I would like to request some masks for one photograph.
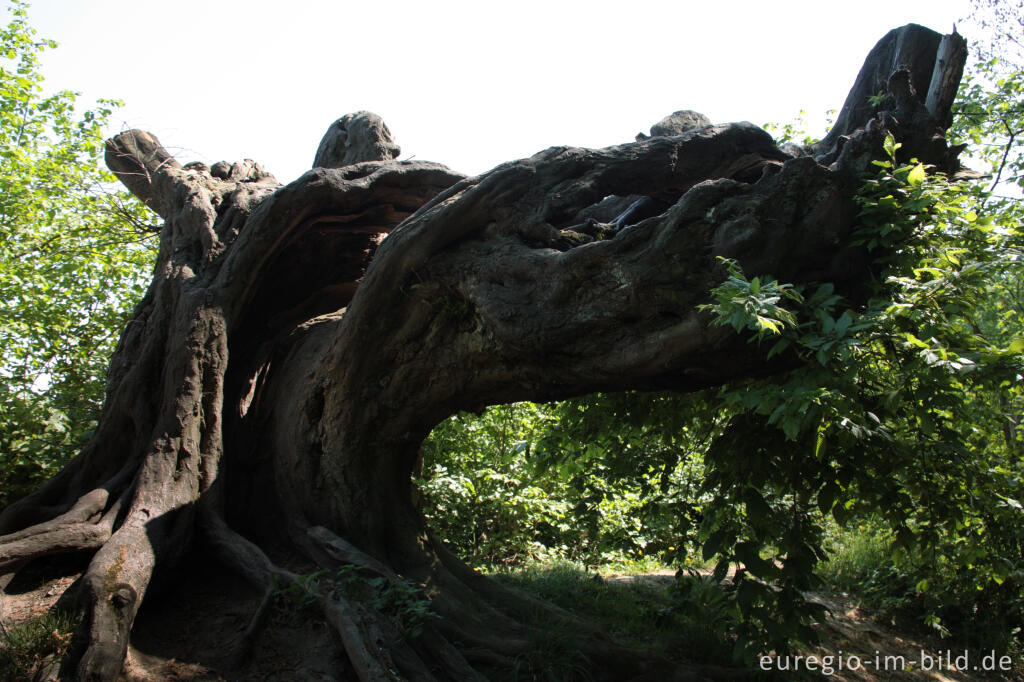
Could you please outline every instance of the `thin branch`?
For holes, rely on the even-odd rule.
[[[1002,174],[1008,162],[1008,158],[1013,146],[1016,136],[1016,132],[1009,126],[1004,117],[1001,121],[1008,134],[1008,139],[1004,147],[1004,151],[1002,157],[999,167],[992,185],[989,191],[990,193],[994,191],[1001,181]],[[983,199],[982,206],[985,203]]]

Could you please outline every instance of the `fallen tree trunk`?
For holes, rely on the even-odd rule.
[[[789,282],[831,281],[852,299],[863,293],[872,262],[849,238],[857,225],[856,190],[889,131],[908,143],[922,160],[950,169],[956,161],[941,136],[963,61],[936,59],[940,36],[912,25],[888,35],[871,54],[834,132],[807,157],[787,154],[762,130],[748,123],[711,125],[600,150],[553,148],[469,179],[431,162],[400,161],[386,125],[364,111],[333,124],[316,156],[319,166],[285,187],[254,163],[179,166],[147,132],[127,131],[108,141],[107,162],[123,183],[165,219],[153,284],[133,315],[111,364],[107,399],[99,428],[86,449],[46,486],[0,513],[0,571],[12,575],[33,559],[60,552],[95,552],[81,584],[87,643],[65,667],[69,678],[114,680],[121,669],[135,615],[153,580],[166,576],[185,550],[199,541],[269,596],[273,581],[297,581],[297,575],[267,558],[267,546],[285,547],[331,570],[353,565],[367,575],[416,583],[438,617],[413,639],[355,589],[325,583],[315,592],[362,679],[465,679],[510,668],[525,649],[524,598],[472,572],[431,537],[413,501],[410,478],[422,441],[436,424],[453,413],[516,400],[544,400],[622,389],[693,390],[792,366],[793,358],[765,359],[765,350],[710,322],[700,307],[726,275],[720,258],[734,258],[749,275],[768,274]],[[618,679],[639,673],[637,658],[594,633],[589,653],[598,677]],[[861,99],[881,74],[890,88],[888,99],[865,109]],[[530,603],[559,619],[567,615]],[[675,670],[678,680],[697,671]]]

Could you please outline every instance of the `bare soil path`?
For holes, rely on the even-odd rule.
[[[774,662],[767,666],[790,671],[798,670],[817,672],[820,677],[838,682],[877,682],[893,680],[929,680],[937,682],[990,682],[994,680],[1022,680],[1021,675],[1003,674],[985,667],[998,669],[999,657],[991,652],[968,652],[951,641],[919,634],[910,634],[872,618],[870,613],[860,607],[855,596],[841,593],[817,592],[809,594],[811,599],[825,606],[829,612],[827,619],[817,625],[821,638],[821,645],[804,649],[802,659]],[[632,580],[667,588],[675,581],[675,573],[671,568],[638,575],[613,575],[605,579],[610,583],[629,584]],[[808,664],[808,657],[813,657],[813,663]]]

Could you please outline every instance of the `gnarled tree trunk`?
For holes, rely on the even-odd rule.
[[[803,157],[782,152],[766,132],[748,123],[709,125],[600,150],[553,148],[469,179],[435,163],[400,161],[386,125],[364,111],[334,123],[316,156],[318,166],[285,187],[253,163],[179,166],[147,132],[129,131],[108,141],[107,162],[121,181],[166,220],[152,286],[134,313],[111,364],[107,399],[99,429],[85,450],[45,487],[0,513],[0,574],[12,575],[36,557],[68,552],[93,552],[82,586],[87,643],[65,669],[69,677],[110,681],[120,673],[133,621],[151,581],[199,541],[268,595],[273,582],[298,578],[266,557],[267,545],[286,546],[330,569],[353,564],[366,573],[420,584],[437,616],[412,640],[356,593],[324,590],[317,594],[361,679],[467,679],[511,665],[527,645],[521,620],[524,598],[470,571],[431,537],[411,499],[410,477],[421,442],[435,424],[457,411],[517,400],[544,400],[627,388],[692,390],[792,366],[793,358],[765,359],[765,350],[710,322],[699,307],[725,275],[719,256],[736,259],[749,275],[768,274],[789,282],[831,281],[855,298],[871,274],[870,258],[849,239],[858,215],[853,196],[890,130],[920,159],[950,170],[957,161],[942,138],[963,60],[936,58],[941,36],[910,25],[888,34],[870,54],[833,134]],[[638,672],[628,655],[594,632],[591,658],[601,666],[595,676],[618,679]],[[885,86],[891,95],[877,106],[864,101]]]

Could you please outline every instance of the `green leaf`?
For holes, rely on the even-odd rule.
[[[781,330],[779,325],[773,320],[758,314],[756,317],[759,329],[768,331],[774,334],[779,334]]]
[[[708,561],[713,557],[721,553],[727,542],[732,540],[730,536],[725,530],[719,530],[711,534],[703,544],[702,552],[703,560]]]
[[[744,495],[744,501],[748,515],[750,515],[758,519],[763,519],[769,517],[772,512],[771,508],[764,499],[760,492],[751,488],[746,491]]]
[[[918,162],[910,171],[907,176],[908,183],[913,186],[919,186],[926,180],[926,172],[924,166]]]
[[[895,153],[902,145],[896,142],[891,133],[887,133],[883,143],[883,148],[890,159],[895,159]]]
[[[711,576],[715,582],[721,582],[726,578],[731,563],[726,558],[722,558],[716,565]]]
[[[766,357],[768,359],[788,348],[791,343],[790,339],[782,338],[777,341],[772,347],[767,354]]]

